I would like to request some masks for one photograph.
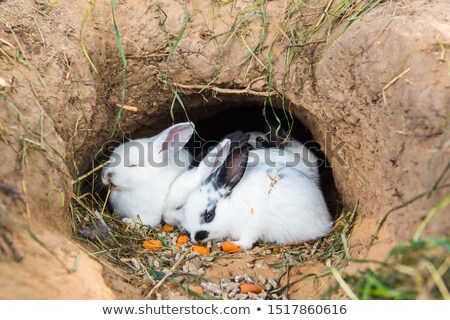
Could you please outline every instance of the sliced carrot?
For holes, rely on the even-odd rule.
[[[188,286],[188,288],[189,290],[194,292],[200,295],[203,295],[204,293],[203,288],[201,286],[197,285],[194,285],[192,284]]]
[[[261,291],[262,293],[262,288],[257,285],[251,284],[241,284],[240,287],[241,293],[252,293],[259,294]]]
[[[143,243],[143,247],[148,250],[156,251],[157,250],[163,246],[162,242],[158,240],[151,240],[147,241],[144,241]]]
[[[191,248],[194,249],[192,250],[203,256],[206,256],[210,254],[210,250],[209,248],[197,245],[195,245]]]
[[[184,235],[181,235],[177,240],[176,245],[177,247],[181,247],[182,245],[190,240],[188,236]]]
[[[222,243],[222,249],[227,252],[234,253],[242,251],[242,248],[230,241],[229,241]]]
[[[275,253],[282,253],[283,251],[283,247],[281,246],[277,246],[273,247],[272,251]]]
[[[162,229],[163,231],[170,232],[174,230],[174,227],[172,225],[166,224],[162,227]]]

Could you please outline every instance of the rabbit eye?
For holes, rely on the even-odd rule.
[[[205,211],[204,216],[204,221],[208,223],[212,221],[215,215],[215,211]]]
[[[177,207],[176,206],[176,211],[180,210],[184,207],[184,203],[183,205],[181,205]]]

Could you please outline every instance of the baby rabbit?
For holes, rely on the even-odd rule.
[[[161,220],[162,212],[169,188],[175,178],[188,169],[192,156],[183,146],[188,142],[193,133],[193,124],[187,122],[174,125],[154,137],[133,140],[122,144],[115,148],[109,159],[109,163],[102,170],[102,183],[111,188],[109,200],[116,214],[123,218],[135,218],[139,215],[143,223],[153,227],[159,224]]]
[[[201,178],[200,187],[191,194],[184,207],[184,214],[182,224],[194,242],[205,241],[212,239],[230,237],[242,248],[250,248],[257,241],[291,244],[314,239],[324,236],[330,232],[332,221],[322,194],[316,182],[306,174],[294,167],[289,167],[284,163],[277,162],[273,165],[261,162],[253,166],[248,165],[249,148],[247,144],[237,148],[233,149],[225,160],[220,160],[214,163],[215,168],[206,175]],[[281,151],[275,148],[272,152]]]
[[[223,162],[228,155],[229,150],[239,146],[246,142],[250,144],[251,149],[250,153],[249,166],[253,166],[262,161],[270,165],[275,162],[285,164],[296,168],[304,173],[318,184],[319,180],[319,173],[318,168],[310,164],[303,158],[303,154],[307,151],[308,158],[317,160],[318,159],[299,142],[291,138],[289,141],[289,148],[281,149],[274,148],[270,149],[261,148],[264,143],[269,148],[269,142],[263,132],[254,132],[244,133],[239,130],[228,135],[205,156],[199,164],[198,167],[194,167],[183,173],[174,181],[169,190],[163,214],[163,219],[168,223],[174,225],[180,225],[183,214],[183,208],[190,194],[197,188],[199,188],[202,178],[210,173],[215,168],[211,165],[219,161]],[[289,152],[291,150],[298,153]]]

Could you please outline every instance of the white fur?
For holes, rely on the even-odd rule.
[[[243,177],[226,198],[220,197],[224,190],[214,190],[214,183],[206,182],[189,197],[184,207],[184,216],[183,227],[190,233],[193,240],[197,231],[209,231],[209,237],[205,240],[230,237],[242,248],[251,248],[254,242],[259,241],[292,244],[314,239],[324,236],[330,232],[332,221],[322,194],[316,182],[310,177],[296,168],[288,167],[282,162],[278,162],[275,166],[271,167],[264,163],[253,166],[248,166]],[[213,199],[218,199],[216,206],[214,219],[209,223],[201,223],[201,214],[207,210],[207,206]]]
[[[138,215],[143,223],[153,227],[160,223],[163,208],[169,187],[177,177],[188,169],[192,157],[187,150],[181,149],[193,133],[193,126],[188,123],[179,123],[150,138],[133,140],[118,146],[111,155],[110,162],[102,171],[102,180],[103,184],[112,186],[109,200],[113,207],[116,214],[123,218],[135,219]],[[171,145],[174,141],[178,142],[177,146]]]

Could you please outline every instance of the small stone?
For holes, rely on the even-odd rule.
[[[214,283],[209,282],[207,283],[201,283],[201,285],[205,290],[210,292],[216,295],[220,295],[219,296],[223,293],[222,292],[220,288],[219,285],[218,285]]]
[[[264,265],[260,264],[261,263],[256,263],[255,266],[255,268],[260,269],[264,269]]]
[[[134,269],[137,270],[137,271],[141,269],[141,265],[140,264],[137,260],[138,259],[132,258],[131,261],[132,264]]]
[[[198,257],[195,257],[195,258],[191,260],[191,262],[192,266],[196,268],[197,269],[201,268],[203,264],[202,260]]]
[[[235,282],[226,282],[222,284],[223,289],[228,293],[236,289],[239,289],[239,284]]]
[[[215,258],[214,256],[204,256],[206,257],[202,257],[202,260],[205,262],[213,262]]]
[[[187,265],[183,265],[182,269],[184,273],[189,273],[189,267]]]
[[[233,289],[228,293],[228,297],[230,298],[234,298],[240,291],[240,288],[238,287],[237,287]]]
[[[260,299],[258,295],[254,293],[250,292],[248,294],[248,299],[254,300],[258,300]]]
[[[258,296],[260,300],[264,300],[266,299],[268,295],[267,293],[263,291],[264,292],[259,293]]]
[[[246,264],[248,268],[254,268],[255,264],[252,263],[248,263]]]
[[[274,289],[278,287],[278,285],[274,279],[270,278],[268,279],[267,280],[268,284],[270,284]]]
[[[247,283],[254,284],[255,282],[249,275],[245,274],[244,277],[244,279]]]
[[[202,268],[199,268],[197,271],[197,275],[203,275],[207,272]]]
[[[234,279],[234,281],[238,283],[244,280],[244,275],[236,275]]]
[[[153,266],[156,268],[160,268],[160,262],[159,261],[155,259],[153,262]]]

